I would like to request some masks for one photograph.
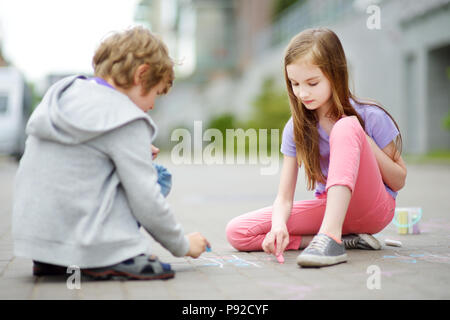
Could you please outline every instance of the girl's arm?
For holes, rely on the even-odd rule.
[[[278,255],[283,252],[289,241],[289,235],[287,229],[286,224],[291,212],[297,179],[298,169],[297,158],[289,156],[284,156],[284,159],[282,168],[278,193],[273,205],[272,218],[272,226],[270,231],[266,236],[262,244],[263,250],[267,253],[271,253]]]
[[[394,160],[394,155],[397,150],[395,145],[393,141],[384,148],[380,149],[373,139],[368,136],[367,135],[367,139],[375,155],[383,180],[392,190],[396,192],[403,188],[405,184],[407,172],[406,166],[401,156],[398,157],[398,159]]]
[[[272,228],[275,226],[285,225],[290,215],[292,207],[295,191],[297,181],[298,171],[298,166],[296,157],[286,156],[285,154],[283,162],[278,191],[273,207],[272,220]]]

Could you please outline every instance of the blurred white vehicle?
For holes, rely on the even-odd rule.
[[[20,71],[13,67],[0,67],[0,154],[4,154],[13,156],[19,159],[23,153],[25,145],[25,127],[31,112],[31,93],[27,85],[23,76]]]

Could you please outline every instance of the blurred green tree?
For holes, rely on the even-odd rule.
[[[253,102],[253,110],[251,119],[247,122],[246,126],[249,128],[262,129],[280,129],[280,136],[283,129],[290,116],[290,110],[287,92],[283,89],[277,87],[274,78],[269,77],[263,81],[261,93],[257,96]]]
[[[304,2],[307,0],[275,0],[273,6],[273,11],[272,15],[273,21],[277,20],[278,16],[286,9],[295,3]]]
[[[41,101],[43,97],[42,95],[38,93],[35,83],[31,82],[28,82],[27,84],[30,90],[31,98],[31,111],[35,111],[34,110]]]
[[[226,112],[210,119],[207,125],[207,128],[215,128],[221,131],[221,132],[225,137],[226,131],[226,129],[233,129],[237,128],[237,121],[235,115],[229,112]]]
[[[450,131],[450,112],[449,110],[442,120],[442,124],[444,128],[445,129]],[[447,77],[450,81],[450,67],[447,67],[446,70]]]
[[[283,129],[290,116],[290,111],[288,99],[286,91],[277,87],[274,78],[268,77],[263,81],[261,91],[255,98],[252,103],[252,108],[250,120],[245,121],[240,121],[231,113],[223,113],[209,120],[207,128],[215,128],[221,131],[224,137],[226,137],[226,129],[235,129],[242,128],[245,132],[249,129],[267,129],[267,146],[270,150],[271,144],[271,130],[275,129],[279,130],[279,143],[281,143],[281,137]],[[250,150],[247,144],[245,147],[246,153]],[[226,146],[226,142],[224,139],[224,149]]]

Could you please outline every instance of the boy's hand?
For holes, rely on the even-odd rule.
[[[160,151],[161,150],[153,145],[151,145],[152,155],[152,160],[154,160],[157,156],[157,155]]]
[[[200,232],[196,232],[187,235],[189,242],[189,250],[186,256],[189,256],[194,258],[198,258],[202,253],[206,251],[206,247],[210,245],[206,238],[199,233]]]

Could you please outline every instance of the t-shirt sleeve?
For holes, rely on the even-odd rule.
[[[293,137],[294,137],[293,122],[292,117],[291,117],[286,124],[283,131],[281,147],[281,152],[285,155],[295,157],[296,155],[296,148],[295,143]]]
[[[384,148],[396,138],[399,132],[393,121],[386,112],[381,109],[377,107],[370,107],[371,109],[368,113],[365,120],[365,125],[367,133],[371,136],[378,146],[382,149]]]

